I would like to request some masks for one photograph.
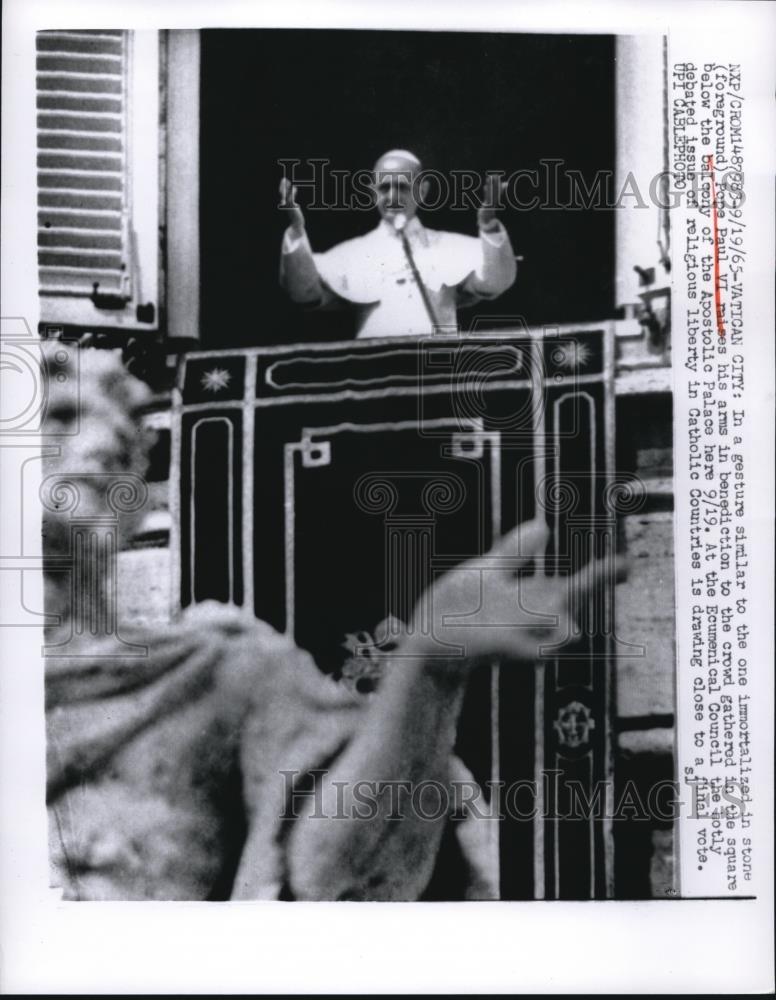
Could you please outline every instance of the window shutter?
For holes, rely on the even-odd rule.
[[[141,260],[137,228],[133,216],[133,154],[141,144],[144,155],[158,155],[158,109],[140,108],[133,92],[132,31],[44,31],[37,34],[37,142],[39,287],[43,320],[101,326],[146,326],[156,310],[154,302],[143,310],[142,292],[157,286],[157,256],[155,224],[150,235],[153,253],[147,261]],[[155,272],[145,275],[146,290],[139,288],[141,265]],[[155,73],[157,66],[138,65],[138,74]],[[151,165],[154,187],[158,187],[158,163]],[[136,142],[140,121],[143,132],[140,143]],[[153,191],[153,204],[158,203],[158,190]]]
[[[39,233],[40,290],[44,294],[91,295],[97,282],[99,292],[129,298],[128,212],[126,182],[126,40],[123,31],[109,32],[43,32],[37,38]]]

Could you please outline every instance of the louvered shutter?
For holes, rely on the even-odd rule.
[[[37,37],[37,141],[39,286],[43,319],[92,325],[138,325],[140,307],[138,236],[133,217],[133,172],[131,159],[140,117],[145,112],[143,130],[154,134],[141,136],[144,151],[154,156],[158,147],[158,115],[137,105],[132,84],[132,31],[41,31]],[[157,72],[156,65],[136,67],[139,72]],[[153,163],[153,184],[157,185],[157,163]],[[157,269],[155,252],[149,266]]]

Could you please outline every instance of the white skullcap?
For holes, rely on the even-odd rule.
[[[406,171],[413,173],[421,167],[421,163],[417,156],[408,150],[400,149],[393,149],[383,154],[376,162],[374,168],[375,173],[381,172],[381,173],[401,171]]]

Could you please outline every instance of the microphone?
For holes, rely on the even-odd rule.
[[[408,221],[406,213],[400,212],[392,216],[391,222],[401,241],[403,249],[419,291],[425,308],[431,322],[433,331],[437,329],[439,325],[431,302],[413,256],[409,241],[404,231]]]

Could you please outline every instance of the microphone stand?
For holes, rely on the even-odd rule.
[[[410,245],[404,230],[407,222],[406,216],[399,214],[393,220],[393,224],[400,237],[403,249],[406,256],[416,283],[420,292],[423,303],[432,325],[432,332],[439,328],[439,324],[429,297],[428,292],[424,284],[414,259]]]

